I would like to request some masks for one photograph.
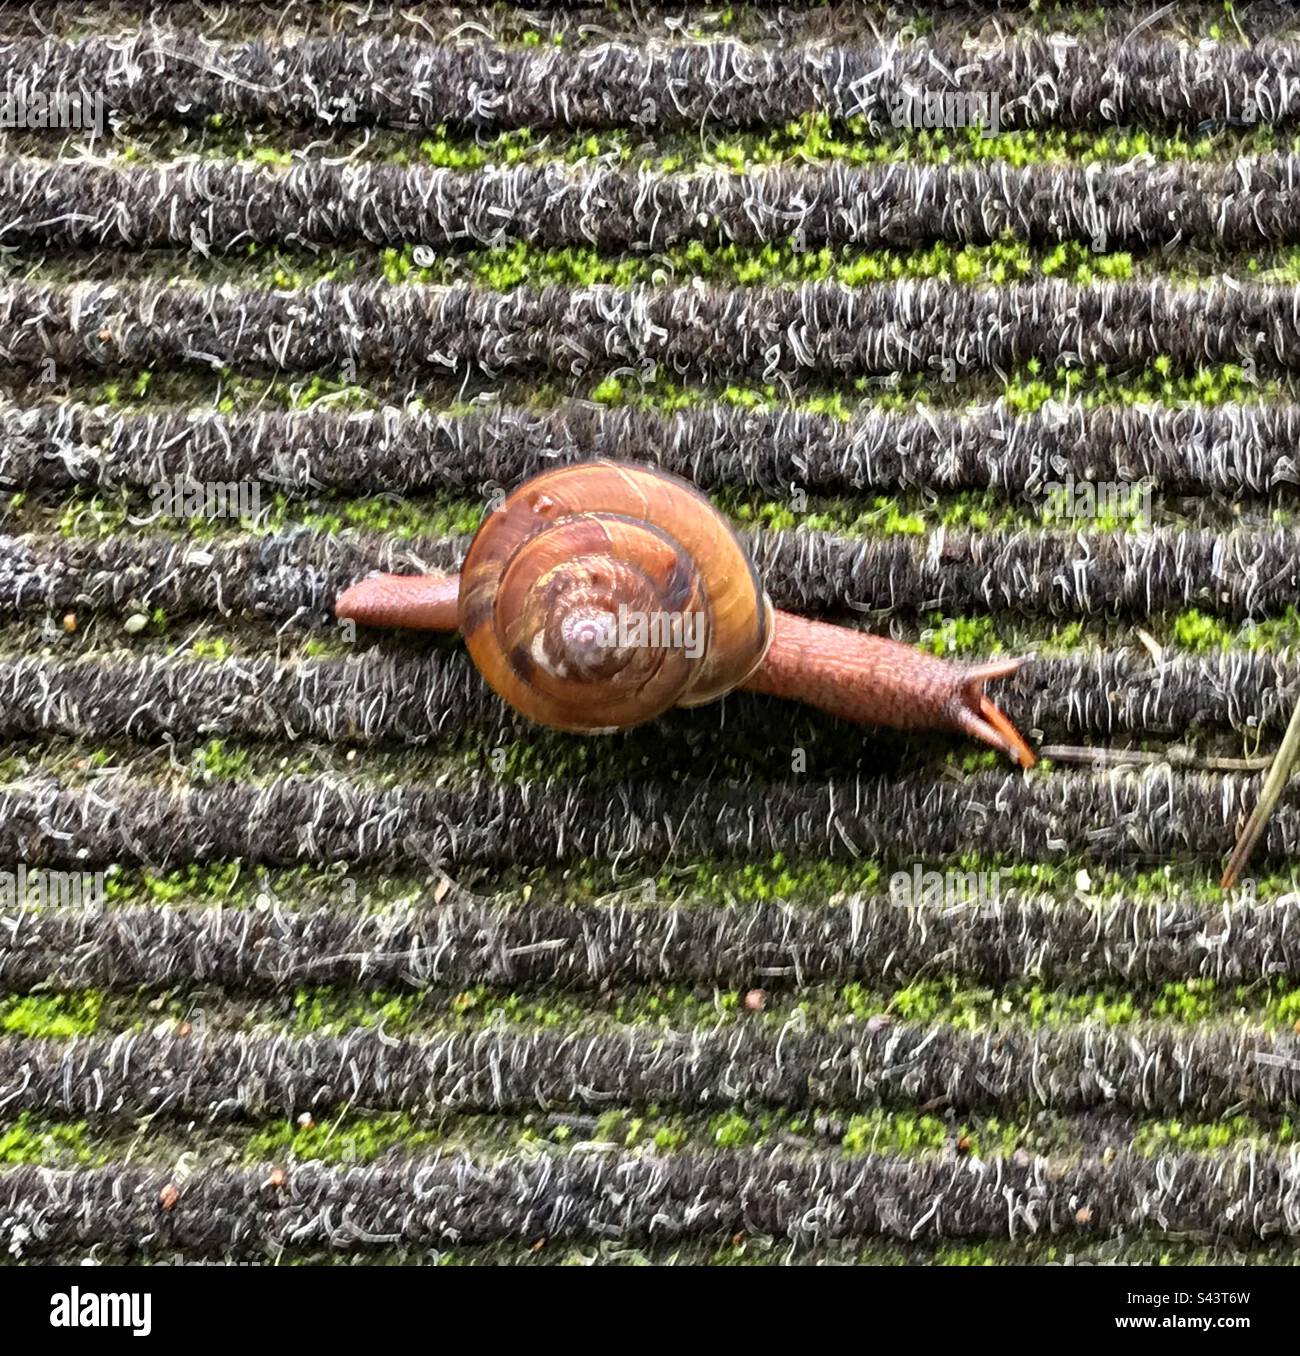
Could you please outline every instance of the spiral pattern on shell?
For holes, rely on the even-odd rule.
[[[748,678],[764,657],[773,632],[773,612],[750,560],[729,524],[694,486],[666,472],[642,465],[603,461],[549,470],[524,483],[485,519],[466,556],[460,594],[460,626],[475,664],[498,695],[532,720],[559,729],[589,734],[637,725],[676,705],[694,705],[713,700]]]

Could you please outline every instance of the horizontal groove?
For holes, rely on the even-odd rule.
[[[0,86],[100,91],[108,109],[126,124],[269,121],[302,124],[348,122],[423,127],[449,123],[480,128],[637,127],[647,130],[780,124],[813,112],[890,126],[898,90],[1005,91],[998,122],[1004,128],[1138,124],[1156,127],[1227,121],[1290,124],[1300,115],[1300,48],[1283,42],[1191,44],[1145,35],[1063,43],[1056,34],[1027,34],[973,45],[961,33],[902,43],[749,45],[735,41],[604,43],[573,50],[467,42],[444,45],[402,37],[306,37],[294,42],[217,43],[196,34],[148,28],[124,38],[92,36],[75,42],[17,38],[0,49]]]
[[[321,741],[364,746],[396,741],[430,744],[469,730],[521,734],[530,728],[490,694],[463,652],[437,649],[417,655],[389,655],[377,650],[349,657],[287,662],[272,656],[243,655],[235,664],[186,657],[0,658],[0,738],[68,736],[89,740],[190,740],[211,735],[283,742]],[[1264,652],[1234,651],[1206,656],[1173,656],[1155,664],[1145,650],[1132,649],[1031,660],[997,688],[997,701],[1018,726],[1041,732],[1046,741],[1073,736],[1184,737],[1194,731],[1281,732],[1300,693],[1300,660]],[[723,716],[713,709],[675,713],[663,722],[680,733],[772,735],[773,719],[787,709],[757,695],[734,693]],[[831,718],[800,710],[801,719],[827,731],[841,728]]]
[[[536,900],[511,908],[476,901],[360,914],[336,906],[305,909],[129,908],[89,913],[58,908],[10,912],[0,956],[0,986],[11,992],[105,988],[119,991],[213,984],[235,991],[271,992],[322,984],[387,988],[546,988],[585,993],[611,986],[668,984],[732,989],[850,983],[905,984],[936,969],[973,983],[1000,985],[1024,978],[1070,990],[1110,984],[1150,987],[1201,977],[1224,987],[1300,980],[1300,912],[1293,900],[1264,905],[1241,901],[1210,905],[1124,900],[1104,905],[1007,893],[1007,898],[955,906],[908,908],[886,896],[855,897],[845,904],[654,905],[554,904]]]
[[[390,867],[595,861],[697,862],[707,858],[878,858],[893,862],[936,861],[971,852],[1029,864],[1083,857],[1099,865],[1140,862],[1213,862],[1228,851],[1258,792],[1257,778],[1154,768],[1144,772],[1091,773],[1056,770],[1049,777],[987,771],[957,780],[949,776],[856,778],[758,787],[689,782],[502,784],[483,778],[464,788],[409,784],[389,788],[350,778],[290,776],[269,783],[161,784],[112,773],[83,788],[66,790],[46,779],[0,785],[0,858],[40,865],[140,864],[153,869],[235,858],[272,865],[382,861]],[[1270,820],[1255,860],[1281,862],[1300,852],[1300,792],[1288,790]]]
[[[1011,236],[1041,243],[1083,239],[1106,249],[1191,244],[1215,250],[1300,242],[1300,156],[1273,154],[1221,164],[1133,162],[1107,166],[982,164],[966,165],[791,166],[741,175],[725,170],[682,175],[602,166],[577,170],[555,163],[470,172],[430,167],[300,161],[281,171],[246,162],[183,161],[147,167],[0,159],[0,196],[7,204],[0,245],[47,249],[126,249],[173,247],[232,252],[252,244],[298,246],[345,244],[460,246],[522,240],[538,246],[593,246],[605,250],[656,250],[691,240],[760,244],[796,240],[811,250],[822,246],[903,247],[938,241],[984,245]]]
[[[369,1110],[474,1113],[627,1106],[706,1111],[741,1105],[783,1108],[834,1107],[911,1109],[930,1102],[953,1111],[1047,1109],[1067,1113],[1119,1107],[1141,1114],[1219,1116],[1230,1110],[1282,1111],[1300,1097],[1300,1036],[1204,1023],[1190,1031],[1159,1024],[1092,1025],[971,1033],[944,1026],[886,1025],[883,1030],[757,1031],[735,1026],[679,1032],[630,1025],[611,1031],[487,1031],[404,1041],[377,1030],[358,1029],[344,1036],[161,1036],[128,1034],[63,1041],[17,1038],[0,1043],[0,1109],[107,1122],[143,1119],[262,1120],[355,1107]]]
[[[806,164],[867,166],[904,160],[927,165],[994,163],[1123,164],[1148,154],[1160,162],[1186,161],[1219,164],[1300,149],[1300,136],[1295,129],[1281,130],[1244,122],[1211,123],[1195,130],[1175,128],[1146,132],[1123,125],[1095,129],[1008,131],[993,139],[967,129],[929,131],[885,125],[872,134],[860,118],[835,126],[824,117],[811,116],[782,125],[741,130],[700,138],[699,131],[646,132],[636,128],[598,130],[499,130],[440,126],[430,134],[417,134],[419,153],[411,154],[412,129],[351,123],[257,124],[242,128],[171,123],[127,132],[113,141],[84,146],[94,162],[116,165],[163,165],[191,157],[217,162],[250,158],[263,145],[282,163],[300,159],[340,159],[355,163],[418,164],[461,171],[521,165],[614,163],[667,173],[722,170],[737,172]],[[13,158],[48,160],[54,152],[47,131],[12,129],[4,147]]]
[[[1140,533],[938,531],[925,537],[850,538],[819,531],[751,531],[743,536],[772,601],[793,611],[904,614],[938,610],[1055,618],[1146,617],[1191,606],[1237,620],[1282,613],[1300,592],[1300,530],[1278,526],[1230,531],[1161,529]],[[307,530],[271,535],[242,535],[198,541],[175,535],[127,533],[95,540],[44,536],[0,536],[0,617],[73,609],[118,614],[128,607],[164,608],[169,618],[199,615],[244,616],[331,625],[334,600],[348,584],[376,569],[400,573],[458,569],[468,544],[466,537],[406,539],[335,535]]]
[[[0,488],[61,492],[77,486],[144,489],[181,477],[206,482],[250,481],[297,493],[440,492],[478,494],[485,484],[509,485],[555,463],[599,457],[654,461],[710,490],[739,486],[789,494],[793,485],[814,491],[854,493],[869,489],[989,490],[1008,497],[1041,493],[1054,480],[1147,482],[1172,494],[1261,494],[1299,484],[1300,405],[1128,406],[1059,403],[1019,416],[1002,403],[963,410],[861,411],[848,420],[786,408],[758,411],[717,403],[667,414],[574,401],[545,412],[514,406],[452,414],[403,410],[348,413],[323,408],[230,415],[171,408],[122,413],[78,403],[0,406]]]
[[[581,1239],[663,1242],[753,1234],[783,1238],[803,1247],[854,1237],[920,1242],[949,1238],[1063,1237],[1072,1241],[1111,1235],[1188,1235],[1213,1241],[1276,1241],[1300,1234],[1300,1155],[1293,1153],[1089,1157],[1076,1164],[1006,1158],[952,1161],[759,1152],[656,1155],[620,1152],[518,1154],[483,1162],[452,1154],[368,1167],[295,1166],[273,1181],[269,1169],[201,1168],[177,1187],[166,1170],[121,1166],[61,1171],[24,1167],[0,1173],[0,1247],[22,1259],[107,1245],[154,1255],[276,1257],[283,1251],[368,1251],[403,1246]]]
[[[19,370],[179,366],[308,372],[342,369],[437,373],[547,372],[573,378],[621,371],[699,378],[746,376],[772,382],[781,376],[940,373],[948,363],[955,377],[1021,367],[1033,360],[1072,367],[1146,364],[1164,356],[1181,370],[1220,362],[1254,362],[1261,371],[1300,368],[1295,285],[1215,281],[1195,288],[1162,281],[1082,284],[1052,280],[981,289],[932,279],[849,287],[839,283],[728,289],[595,285],[495,292],[476,287],[322,282],[296,290],[132,283],[0,284],[0,357]]]
[[[581,1153],[629,1148],[688,1155],[725,1146],[802,1154],[835,1147],[856,1158],[885,1154],[952,1162],[957,1157],[986,1160],[1003,1153],[1070,1161],[1090,1138],[1109,1154],[1125,1150],[1148,1157],[1180,1151],[1238,1153],[1292,1148],[1294,1135],[1288,1118],[1271,1113],[1258,1118],[1242,1114],[1205,1121],[1142,1117],[1103,1108],[1073,1115],[1020,1108],[1012,1116],[977,1113],[852,1110],[821,1107],[682,1112],[607,1105],[599,1110],[540,1110],[519,1115],[349,1111],[262,1122],[227,1120],[204,1126],[205,1162],[233,1167],[260,1167],[270,1160],[284,1165],[398,1163],[429,1152],[485,1159],[528,1148],[554,1153],[562,1146]],[[127,1158],[132,1164],[170,1167],[185,1155],[194,1123],[163,1118],[151,1120],[146,1138],[131,1121],[91,1123],[22,1112],[9,1132],[31,1156],[9,1156],[4,1164],[37,1163],[49,1169],[104,1167]]]

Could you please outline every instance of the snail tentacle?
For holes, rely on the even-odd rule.
[[[1007,658],[959,668],[963,688],[953,698],[953,713],[959,727],[976,738],[1003,752],[1024,767],[1033,767],[1037,759],[1014,725],[1001,710],[983,691],[984,683],[993,679],[1012,676],[1021,667],[1022,659]]]

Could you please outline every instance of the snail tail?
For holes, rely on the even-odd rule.
[[[339,596],[335,604],[335,613],[341,619],[349,619],[366,626],[445,631],[458,630],[459,575],[441,577],[374,574],[356,583]]]
[[[973,666],[957,665],[886,638],[777,611],[773,639],[764,661],[742,686],[777,696],[802,701],[835,716],[863,724],[914,730],[951,730],[965,733],[1002,752],[1023,767],[1032,767],[1037,758],[1015,726],[983,691],[985,682],[1015,673],[1021,661],[1014,659],[997,660]]]

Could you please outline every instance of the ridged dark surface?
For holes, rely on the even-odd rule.
[[[0,1250],[11,1260],[532,1262],[1292,1262],[1300,1217],[1293,1124],[1300,1071],[1299,792],[1284,791],[1242,891],[1223,898],[1216,879],[1299,695],[1300,19],[1278,4],[1095,6],[634,6],[79,5],[0,7],[0,82],[104,95],[109,130],[0,130]],[[955,735],[882,735],[750,692],[601,740],[537,732],[491,696],[458,641],[339,626],[333,600],[366,573],[456,570],[482,514],[526,475],[595,457],[646,461],[694,481],[733,520],[777,606],[876,631],[958,661],[1028,656],[989,693],[1049,759],[1028,775]],[[900,119],[903,91],[997,96],[998,130]],[[1082,505],[1080,485],[1124,492]],[[168,495],[202,490],[197,514]]]

